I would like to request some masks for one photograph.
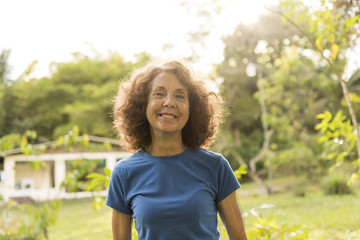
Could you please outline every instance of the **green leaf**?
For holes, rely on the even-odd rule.
[[[334,152],[330,153],[326,155],[326,159],[331,160],[334,158],[335,158],[335,157],[337,154],[337,152]]]
[[[360,103],[360,95],[357,94],[352,92],[349,92],[349,97],[351,102],[356,103]]]
[[[108,175],[109,179],[111,175],[111,170],[108,168],[106,167],[105,166],[104,171],[107,177]]]
[[[353,173],[350,178],[348,182],[348,186],[349,185],[355,182],[357,178],[358,180],[359,176],[359,173]]]
[[[336,158],[336,162],[342,162],[344,158],[348,155],[347,152],[341,152]]]
[[[247,169],[246,171],[247,166],[245,165],[241,165],[238,169],[234,171],[234,173],[237,179],[241,178],[241,176],[247,174]]]
[[[323,44],[322,43],[323,39],[323,35],[318,36],[315,40],[315,43],[318,48],[321,49],[323,48]]]
[[[321,114],[317,114],[316,117],[318,119],[324,119],[326,115],[323,113],[319,113]]]
[[[87,190],[90,191],[97,187],[101,185],[103,183],[101,183],[94,181],[95,182],[91,182],[89,186],[88,184]]]
[[[99,179],[103,180],[107,180],[107,177],[101,174],[97,173],[93,173],[89,174],[85,177],[88,178]]]
[[[329,137],[325,135],[324,135],[320,137],[318,141],[320,143],[321,143],[325,142],[329,140]]]

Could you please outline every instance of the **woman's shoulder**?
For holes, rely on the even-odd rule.
[[[132,154],[129,156],[119,160],[116,164],[114,168],[114,170],[125,169],[131,168],[135,166],[139,165],[139,160],[140,162],[142,158],[141,155],[141,150],[137,152]]]
[[[201,148],[193,149],[193,150],[195,153],[195,155],[199,157],[208,160],[206,161],[211,161],[215,163],[218,163],[224,160],[226,160],[225,159],[221,153],[219,153],[212,151],[208,149]]]
[[[212,151],[208,149],[202,148],[197,148],[192,150],[198,153],[198,154],[210,157],[218,158],[223,156],[219,153]]]

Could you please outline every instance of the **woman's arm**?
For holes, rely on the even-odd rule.
[[[112,211],[112,224],[113,240],[131,240],[132,236],[131,232],[132,228],[132,216],[127,214],[122,213],[114,209]]]
[[[237,201],[235,192],[233,192],[227,197],[220,202],[219,202],[217,206],[219,211],[220,216],[227,230],[230,240],[247,240],[247,238],[245,230],[241,212]]]

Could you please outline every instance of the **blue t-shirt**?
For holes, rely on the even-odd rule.
[[[157,240],[212,239],[219,239],[220,234],[217,228],[217,210],[216,203],[220,202],[230,194],[239,188],[240,186],[228,162],[223,156],[201,148],[193,149],[189,148],[181,154],[170,156],[153,156],[141,150],[116,164],[111,176],[106,204],[110,207],[120,212],[131,215],[135,220],[135,227],[138,232],[139,240]]]

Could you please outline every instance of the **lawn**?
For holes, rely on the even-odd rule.
[[[285,223],[290,226],[305,225],[305,229],[309,232],[311,239],[342,240],[351,240],[360,239],[360,189],[357,188],[354,195],[334,196],[325,195],[316,188],[309,186],[310,192],[303,197],[295,197],[289,186],[285,187],[286,191],[281,191],[270,197],[265,195],[256,193],[256,185],[250,184],[248,185],[244,184],[243,188],[238,191],[240,205],[244,214],[253,213],[245,217],[246,230],[253,227],[253,222],[258,218],[252,214],[259,213],[263,219],[267,219],[273,215],[273,221],[280,226]],[[92,199],[80,199],[76,200],[66,200],[60,209],[57,224],[49,229],[50,240],[66,240],[70,239],[85,240],[111,239],[111,211],[108,207],[104,207],[97,211],[92,208]],[[260,209],[258,208],[264,204],[270,204],[274,207]],[[220,222],[219,226],[221,233],[225,229]],[[222,237],[223,240],[228,238]]]
[[[51,240],[91,240],[108,239],[112,239],[111,224],[111,211],[108,207],[104,207],[99,210],[95,210],[92,206],[92,199],[76,199],[72,200],[64,200],[59,210],[59,215],[57,220],[56,225],[49,228],[49,235]]]

